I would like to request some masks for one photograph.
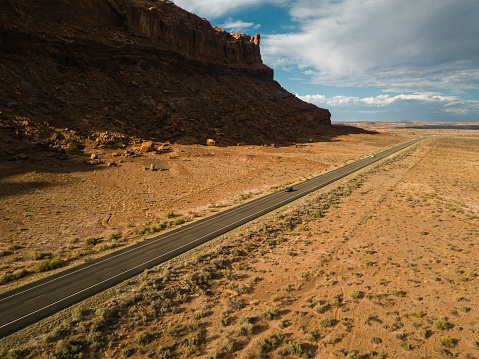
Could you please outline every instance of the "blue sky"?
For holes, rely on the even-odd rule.
[[[229,31],[250,34],[260,33],[263,62],[275,70],[275,78],[282,86],[302,99],[332,111],[332,121],[415,121],[466,122],[479,121],[479,0],[241,0],[174,0],[177,5],[209,20],[211,24]]]

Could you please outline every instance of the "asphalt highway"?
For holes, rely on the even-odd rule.
[[[392,154],[424,139],[420,138],[402,144],[358,161],[336,169],[296,185],[293,192],[278,191],[204,219],[198,221],[145,241],[75,267],[18,288],[0,295],[0,338],[15,332],[104,290],[174,257],[265,214],[283,206],[361,169]]]

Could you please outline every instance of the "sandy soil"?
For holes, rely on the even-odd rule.
[[[301,144],[289,147],[251,146],[220,147],[167,145],[163,151],[143,153],[137,147],[122,149],[95,148],[94,141],[87,146],[82,157],[51,152],[39,153],[29,152],[15,161],[0,160],[0,284],[0,291],[20,283],[16,278],[31,279],[40,261],[58,258],[65,264],[89,258],[112,247],[139,241],[138,227],[164,221],[173,212],[175,217],[189,217],[208,214],[234,204],[240,199],[267,192],[273,187],[324,171],[399,142],[405,138],[381,135],[352,135],[337,138],[331,142]],[[92,153],[98,156],[99,165],[88,165]],[[155,164],[155,171],[149,171],[151,164]],[[108,167],[108,162],[116,165]]]
[[[478,262],[477,253],[477,217],[479,209],[479,183],[477,177],[479,158],[479,137],[432,137],[371,169],[365,170],[270,215],[266,216],[175,261],[160,266],[117,288],[108,300],[92,300],[64,313],[57,321],[17,335],[3,342],[5,355],[36,358],[95,357],[167,358],[197,356],[208,358],[310,357],[319,358],[475,358],[479,356]],[[394,138],[365,136],[326,144],[313,144],[300,148],[244,148],[239,151],[252,151],[266,163],[280,150],[282,158],[295,157],[296,165],[288,171],[261,177],[271,181],[259,182],[259,176],[245,179],[245,186],[218,197],[216,203],[236,198],[238,194],[257,189],[265,191],[272,185],[332,167],[340,157],[342,162],[359,156],[379,149],[375,139]],[[213,200],[195,201],[189,196],[189,202],[180,207],[181,199],[158,207],[159,213],[170,208],[179,212],[208,205]],[[215,156],[234,153],[239,149],[200,149],[215,152]],[[324,168],[306,167],[311,162],[323,164]],[[256,163],[256,169],[266,168]],[[335,146],[339,153],[330,152]]]

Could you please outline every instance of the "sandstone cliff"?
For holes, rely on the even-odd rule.
[[[41,142],[40,135],[28,135],[32,126],[45,136],[52,136],[56,128],[68,128],[83,139],[105,130],[122,136],[161,141],[169,140],[204,143],[205,138],[214,138],[221,144],[241,142],[249,143],[282,142],[296,141],[300,137],[329,132],[330,112],[305,103],[283,89],[273,78],[273,70],[263,64],[260,53],[260,35],[231,34],[211,26],[208,21],[185,11],[166,0],[88,0],[80,1],[58,0],[0,0],[0,119],[0,130],[14,132],[19,139]]]

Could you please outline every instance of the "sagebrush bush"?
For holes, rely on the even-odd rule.
[[[275,306],[270,306],[258,314],[258,318],[262,320],[270,320],[274,319],[278,316],[279,312],[278,308]]]
[[[32,252],[30,256],[32,260],[39,260],[44,258],[45,256],[45,254],[41,252],[37,251],[33,251],[35,252]]]
[[[75,321],[80,321],[84,319],[85,313],[84,309],[80,307],[76,307],[72,312],[72,319]]]
[[[135,340],[138,344],[143,345],[148,344],[151,340],[152,339],[150,334],[148,332],[144,331],[142,331],[136,336]]]
[[[89,237],[84,240],[85,245],[96,245],[98,242],[98,238],[93,237]]]
[[[42,261],[36,265],[35,264],[34,271],[37,272],[43,272],[51,270],[60,267],[62,263],[61,259],[57,257],[50,260],[46,260]]]

